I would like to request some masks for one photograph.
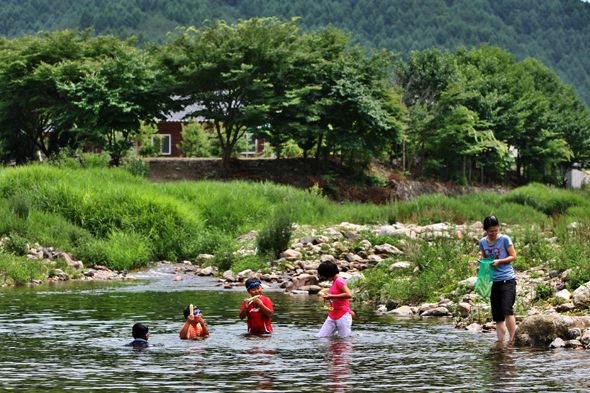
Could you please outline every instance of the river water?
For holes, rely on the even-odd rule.
[[[243,287],[224,291],[212,278],[188,277],[179,282],[171,281],[173,276],[156,271],[144,274],[143,279],[130,282],[70,282],[29,287],[0,289],[0,389],[35,392],[75,390],[90,391],[104,390],[130,392],[175,391],[207,391],[345,392],[352,391],[433,392],[568,392],[590,391],[590,351],[516,348],[495,344],[495,334],[471,333],[454,329],[448,320],[376,316],[372,308],[353,307],[357,313],[351,338],[314,338],[326,316],[315,297],[290,296],[280,291],[270,289],[264,292],[275,304],[272,336],[250,336],[246,334],[246,323],[237,317],[241,301],[247,296]],[[212,337],[199,341],[184,341],[177,338],[184,319],[182,309],[191,302],[200,308]],[[136,322],[146,322],[150,328],[150,342],[158,346],[140,350],[121,346],[132,340],[131,327]]]

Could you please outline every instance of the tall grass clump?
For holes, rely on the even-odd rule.
[[[79,248],[76,256],[83,260],[87,260],[99,265],[104,265],[115,270],[128,270],[132,268],[147,267],[152,258],[152,252],[149,239],[139,234],[132,231],[127,232],[117,231],[113,231],[104,238],[94,240],[84,246]]]
[[[561,272],[571,268],[572,270],[568,277],[567,285],[573,290],[577,289],[581,285],[590,281],[590,246],[590,220],[588,217],[583,221],[578,223],[577,228],[567,228],[565,221],[560,223],[556,231],[560,239],[561,246],[557,257],[556,266]]]
[[[548,216],[559,215],[567,212],[570,207],[582,207],[586,208],[590,207],[590,201],[575,191],[570,191],[556,188],[536,183],[518,188],[504,196],[504,201],[516,203],[525,206],[530,206]]]
[[[394,300],[401,304],[415,304],[425,301],[438,299],[438,294],[453,291],[457,282],[466,278],[474,273],[467,261],[473,247],[467,242],[458,242],[451,239],[439,238],[432,247],[418,247],[412,259],[408,258],[412,263],[412,267],[405,271],[389,271],[387,264],[383,263],[379,265],[374,269],[363,271],[366,279],[355,285],[364,290],[368,298],[381,301]],[[414,243],[418,241],[410,241],[407,243]],[[419,268],[413,272],[415,266]]]
[[[0,251],[0,282],[11,284],[25,284],[30,282],[35,279],[43,279],[47,269],[46,265],[40,261],[36,260],[31,260],[25,257],[19,257]]]
[[[285,208],[279,208],[271,216],[259,232],[256,240],[259,253],[266,255],[273,259],[279,258],[280,253],[287,249],[293,232],[293,223],[289,211]]]

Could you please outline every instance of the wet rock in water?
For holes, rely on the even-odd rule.
[[[290,290],[297,290],[302,287],[305,286],[314,285],[318,285],[319,281],[319,280],[316,275],[306,274],[301,274],[301,275],[297,277],[297,279],[292,282],[290,286],[286,287]]]
[[[583,335],[580,340],[582,344],[586,346],[590,345],[590,330],[587,330]]]
[[[479,331],[483,330],[483,326],[476,323],[471,323],[473,324],[468,325],[465,329],[469,331]]]
[[[575,339],[571,340],[569,340],[565,341],[565,347],[568,348],[578,348],[583,346],[581,342],[579,340]]]
[[[251,269],[247,269],[238,273],[238,277],[245,278],[250,278],[253,272]]]
[[[425,303],[418,308],[417,313],[419,315],[420,315],[426,311],[433,309],[439,306],[438,305],[437,303],[428,304],[430,303]]]
[[[573,302],[576,307],[581,308],[586,308],[590,303],[590,281],[581,286],[576,289],[573,295]]]
[[[496,330],[496,323],[494,322],[488,322],[482,326],[482,330],[488,332]]]
[[[198,274],[200,276],[209,276],[213,274],[214,272],[214,267],[213,269],[212,265],[201,270]]]
[[[567,312],[572,311],[575,307],[573,303],[566,303],[555,307],[555,311],[560,312]]]
[[[224,285],[224,289],[232,289],[233,287],[231,283],[229,282],[225,282]]]
[[[395,247],[387,243],[385,243],[385,244],[377,246],[375,246],[375,252],[383,254],[403,254],[403,252]]]
[[[550,348],[564,348],[566,345],[563,339],[562,339],[558,337],[556,339],[552,341],[549,345]]]
[[[408,262],[404,261],[400,261],[393,264],[388,269],[390,272],[403,270],[407,269],[411,267],[411,264]]]
[[[377,309],[377,313],[380,314],[384,313],[388,311],[389,311],[385,305],[380,305]]]
[[[387,312],[385,314],[389,315],[406,316],[413,316],[414,314],[412,310],[409,306],[403,306]]]
[[[572,295],[567,289],[563,289],[555,294],[556,299],[557,298],[560,298],[566,301],[569,301]]]
[[[392,300],[388,300],[385,305],[385,307],[387,308],[387,312],[388,311],[392,310],[398,307],[398,302]]]
[[[514,340],[515,345],[538,346],[542,346],[547,345],[559,337],[566,337],[568,330],[575,328],[579,328],[583,330],[590,327],[590,317],[573,317],[556,314],[549,315],[539,314],[525,318],[519,325]]]
[[[419,316],[423,317],[445,317],[450,316],[452,315],[446,307],[437,307],[432,309],[431,309],[424,312]]]
[[[183,279],[183,277],[182,276],[178,276],[174,278],[173,281],[182,281]]]
[[[458,310],[461,316],[461,317],[465,318],[466,317],[470,314],[471,306],[469,303],[459,303],[458,306]]]
[[[185,265],[187,265],[191,266],[192,264],[192,262],[188,260],[183,261],[181,262]]]
[[[580,328],[572,328],[574,329],[569,329],[565,337],[570,340],[577,340],[581,337],[582,333]]]
[[[226,279],[227,280],[233,280],[235,276],[233,272],[234,271],[228,270],[222,274],[222,278]]]

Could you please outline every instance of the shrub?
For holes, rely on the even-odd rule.
[[[0,276],[2,276],[4,281],[8,282],[12,282],[15,284],[24,284],[30,282],[35,279],[43,279],[43,275],[47,270],[46,265],[40,261],[36,260],[32,260],[22,257],[17,257],[4,253],[0,253]]]
[[[283,208],[276,211],[267,222],[265,226],[259,231],[257,238],[257,245],[260,253],[276,259],[280,253],[288,248],[293,230],[293,223],[287,210]]]
[[[133,175],[139,177],[147,177],[149,174],[149,166],[143,159],[138,157],[135,157],[123,163],[122,168]]]
[[[535,286],[536,298],[539,300],[544,300],[548,298],[553,294],[553,290],[547,285],[543,283],[540,283]]]
[[[9,252],[13,253],[18,256],[22,256],[27,255],[28,251],[29,251],[29,247],[27,239],[13,232],[9,236],[8,238],[4,240],[4,249]]]
[[[25,220],[29,218],[31,207],[31,203],[29,199],[22,193],[18,193],[11,197],[8,201],[8,205],[10,210],[18,219]]]

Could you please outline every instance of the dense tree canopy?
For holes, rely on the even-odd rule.
[[[484,42],[504,48],[515,55],[517,60],[534,57],[556,72],[566,83],[573,84],[586,103],[590,103],[590,51],[586,50],[590,38],[590,3],[574,0],[430,0],[422,1],[400,0],[251,0],[247,1],[225,0],[178,0],[168,1],[144,0],[87,0],[83,1],[69,0],[54,1],[46,0],[0,0],[0,34],[9,38],[67,28],[85,28],[93,26],[99,34],[114,34],[124,38],[134,34],[142,41],[165,43],[166,33],[174,30],[176,26],[201,26],[204,20],[222,19],[234,24],[239,19],[276,16],[281,19],[301,16],[300,28],[305,31],[317,30],[330,24],[346,32],[352,32],[354,38],[367,47],[384,48],[394,52],[403,52],[406,58],[412,50],[422,50],[433,47],[442,50],[463,46],[470,48]]]
[[[255,18],[234,24],[218,21],[201,28],[183,28],[171,35],[167,45],[152,44],[146,50],[135,47],[133,39],[122,40],[113,36],[92,36],[91,31],[66,30],[0,41],[0,161],[13,159],[20,163],[35,159],[39,151],[47,157],[67,145],[75,147],[88,142],[109,152],[116,166],[129,149],[142,123],[150,122],[164,111],[198,103],[192,114],[211,121],[222,156],[222,171],[227,171],[230,157],[246,132],[253,132],[269,140],[279,154],[284,146],[300,146],[304,156],[335,157],[354,166],[375,157],[397,158],[404,171],[413,175],[464,184],[474,182],[516,182],[539,181],[558,184],[565,170],[574,165],[590,164],[590,113],[579,96],[552,71],[535,58],[518,61],[512,53],[487,43],[471,50],[461,46],[452,52],[432,48],[411,52],[406,60],[386,51],[368,50],[359,44],[353,46],[349,35],[333,27],[302,33],[295,19],[283,22],[276,18]],[[197,134],[189,143],[202,146]],[[194,154],[203,149],[184,146]]]

